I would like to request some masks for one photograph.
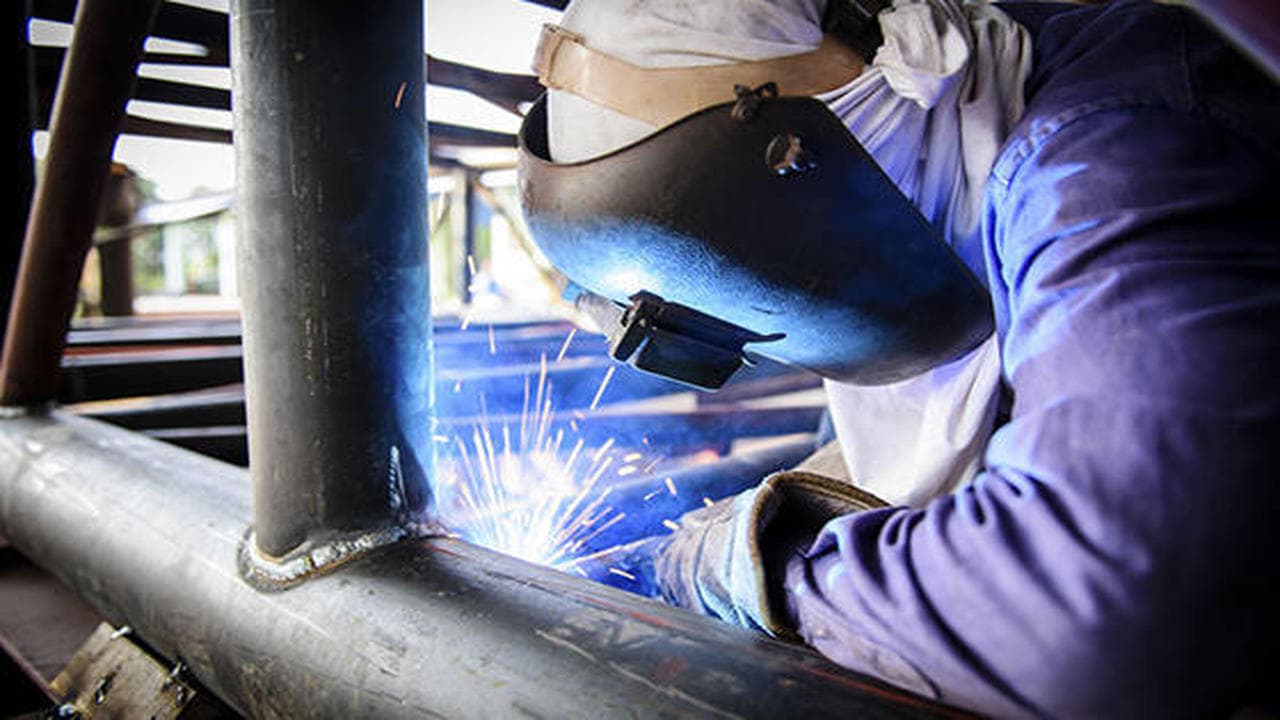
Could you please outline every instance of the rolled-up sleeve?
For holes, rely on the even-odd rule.
[[[788,609],[803,638],[838,662],[950,703],[1001,716],[1044,715],[1067,717],[1205,716],[1251,700],[1266,676],[1278,677],[1279,535],[1280,373],[1280,177],[1275,160],[1210,118],[1164,108],[1130,106],[1094,109],[1035,128],[992,177],[987,218],[987,259],[1013,413],[986,448],[985,469],[973,483],[920,509],[891,509],[845,516],[827,524],[806,556],[789,562],[785,578]]]

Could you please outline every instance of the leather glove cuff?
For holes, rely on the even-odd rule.
[[[804,551],[827,522],[841,515],[888,506],[882,499],[842,481],[801,470],[777,472],[767,477],[755,492],[747,524],[751,532],[737,534],[744,546],[730,551],[747,553],[755,570],[753,597],[734,598],[735,604],[758,609],[754,621],[771,634],[777,636],[793,634],[792,624],[786,613],[784,577],[786,565],[790,558]]]

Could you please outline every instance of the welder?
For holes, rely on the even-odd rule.
[[[521,132],[521,192],[535,240],[579,289],[579,304],[603,320],[616,358],[700,387],[716,387],[754,353],[810,368],[823,376],[849,482],[806,470],[777,473],[746,493],[683,517],[672,535],[640,546],[667,600],[779,636],[801,638],[837,662],[949,704],[997,716],[1170,717],[1223,715],[1248,704],[1275,707],[1280,680],[1280,532],[1274,446],[1280,432],[1280,242],[1271,199],[1280,183],[1280,89],[1189,10],[1133,0],[1093,6],[917,0],[577,0],[543,37],[535,63],[549,94],[530,111]]]

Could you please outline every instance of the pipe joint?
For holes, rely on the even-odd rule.
[[[377,549],[420,534],[414,527],[390,526],[368,532],[344,534],[319,542],[308,540],[282,557],[273,557],[259,550],[253,530],[247,530],[239,545],[237,556],[238,571],[243,579],[256,589],[265,592],[278,592],[295,586],[309,579],[326,574]]]

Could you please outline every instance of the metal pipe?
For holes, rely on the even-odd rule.
[[[58,86],[50,132],[50,143],[28,223],[0,366],[0,405],[28,405],[52,401],[58,389],[57,371],[84,261],[92,242],[92,234],[117,133],[134,84],[136,67],[160,0],[121,2],[114,0],[81,0],[76,9],[74,30]]]
[[[262,593],[245,584],[235,570],[251,508],[246,472],[98,422],[58,412],[0,420],[0,533],[95,604],[114,624],[127,624],[168,659],[185,663],[202,683],[241,712],[254,717],[835,717],[910,717],[945,712],[921,700],[841,669],[814,652],[449,539],[406,540],[282,593]]]
[[[271,560],[304,553],[352,534],[379,533],[416,520],[425,509],[431,464],[430,417],[432,388],[426,194],[426,130],[423,95],[423,6],[420,0],[367,3],[316,3],[309,0],[237,0],[231,14],[237,160],[239,268],[242,281],[247,402],[257,549]]]
[[[477,238],[480,210],[481,210],[473,182],[475,173],[469,169],[458,174],[462,180],[463,211],[464,221],[462,239],[463,260],[461,298],[464,305],[472,304],[477,268]]]
[[[124,236],[122,241],[97,245],[101,294],[101,311],[104,316],[128,316],[133,314],[134,287],[131,240],[137,235],[135,231]],[[135,174],[125,166],[113,164],[106,184],[99,221],[102,226],[115,229],[126,228],[134,224],[143,198],[138,188]]]

